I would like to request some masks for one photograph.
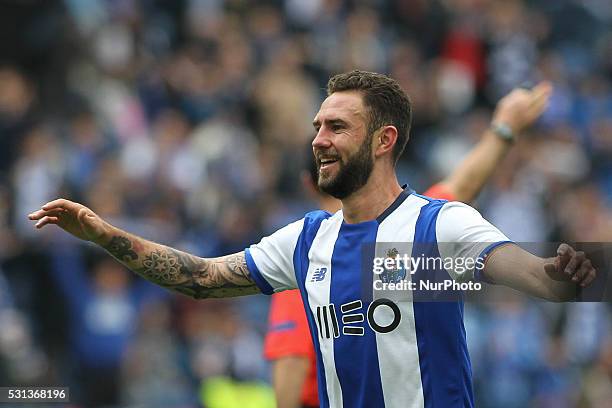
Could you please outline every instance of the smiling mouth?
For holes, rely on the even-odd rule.
[[[338,162],[339,159],[337,158],[325,158],[319,160],[319,166],[320,170],[322,170],[330,167],[337,162]]]

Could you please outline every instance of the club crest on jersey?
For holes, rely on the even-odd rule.
[[[311,282],[319,282],[324,280],[328,269],[327,267],[320,267],[315,269],[312,275]]]
[[[387,268],[380,274],[380,280],[384,283],[398,283],[405,279],[407,275],[407,272],[405,268],[399,268],[395,267]],[[396,259],[397,256],[399,256],[399,252],[396,248],[392,248],[387,251],[386,258]]]

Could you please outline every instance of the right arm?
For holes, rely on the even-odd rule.
[[[246,262],[244,251],[238,253],[217,258],[203,258],[160,244],[149,241],[121,230],[104,221],[90,209],[80,204],[64,199],[58,199],[44,205],[41,209],[30,214],[29,219],[36,221],[36,228],[41,228],[49,224],[55,224],[77,237],[97,244],[132,271],[153,283],[197,299],[213,297],[230,297],[258,293],[259,289],[250,275]]]

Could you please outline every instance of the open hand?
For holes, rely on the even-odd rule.
[[[557,248],[557,256],[549,263],[545,264],[545,271],[552,279],[560,281],[560,280],[571,281],[583,287],[590,285],[596,277],[596,271],[591,262],[582,251],[578,251],[564,243]]]
[[[76,237],[81,239],[98,243],[99,240],[104,237],[109,225],[90,209],[81,204],[64,199],[57,199],[42,206],[40,210],[33,212],[27,216],[30,220],[37,221],[35,227],[39,229],[49,224],[55,224]]]
[[[549,82],[544,81],[538,84],[530,90],[522,88],[515,89],[501,99],[498,103],[493,116],[493,122],[502,123],[508,125],[515,136],[529,127],[540,117],[547,107],[553,88]]]

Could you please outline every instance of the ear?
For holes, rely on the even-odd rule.
[[[381,128],[378,134],[374,136],[375,146],[375,157],[381,157],[385,155],[391,155],[394,147],[397,141],[398,136],[398,132],[395,126],[389,125]]]

